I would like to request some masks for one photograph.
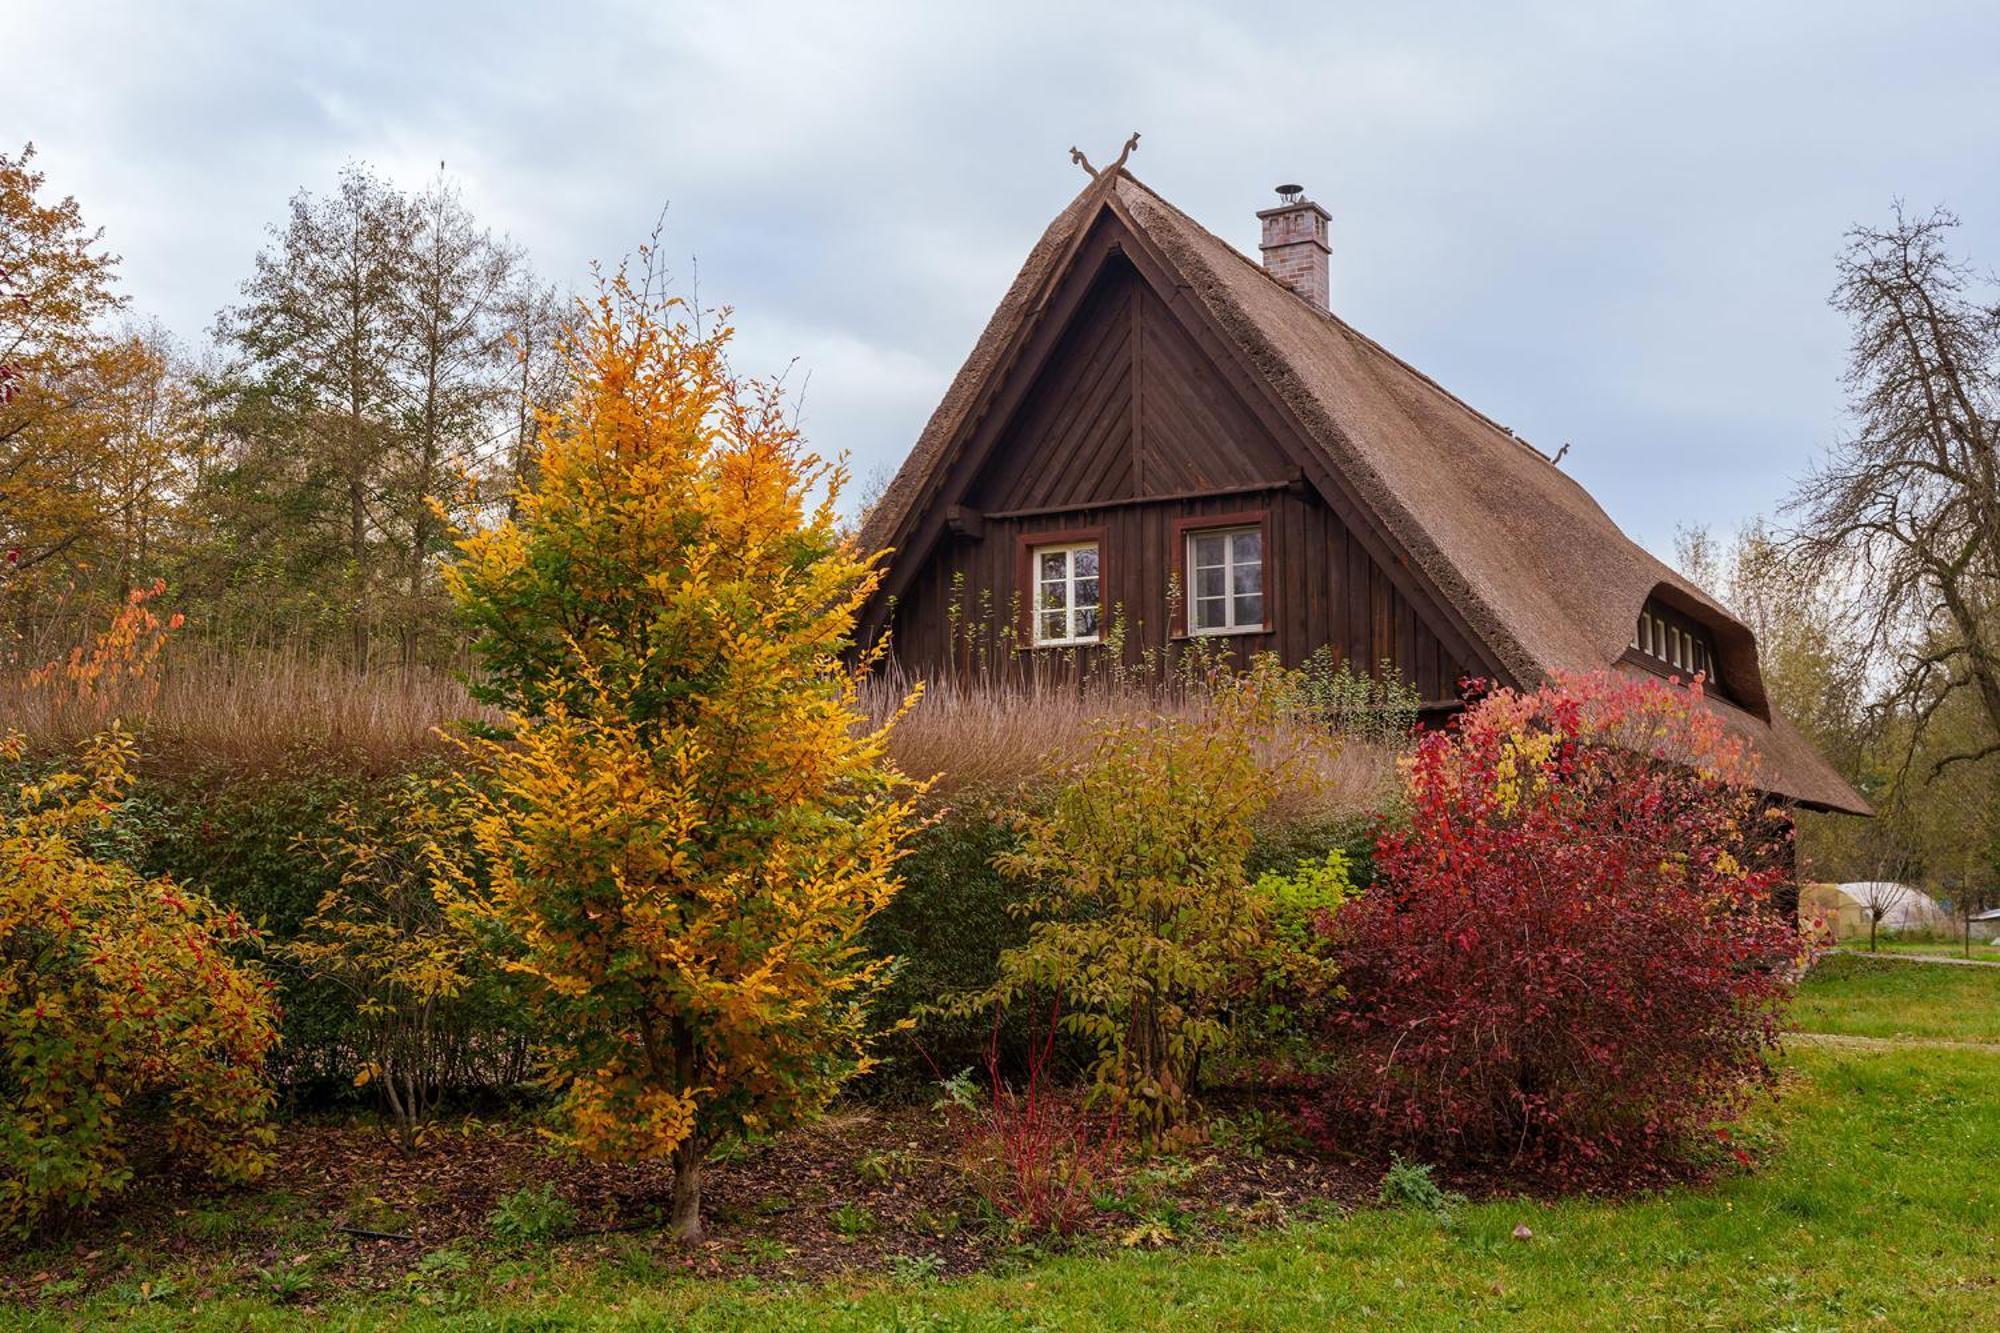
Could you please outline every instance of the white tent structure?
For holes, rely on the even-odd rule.
[[[1837,886],[1839,892],[1861,909],[1861,919],[1865,928],[1871,909],[1879,909],[1881,914],[1877,925],[1880,930],[1899,933],[1912,932],[1956,933],[1956,921],[1952,914],[1929,895],[1914,885],[1883,881],[1846,882]]]

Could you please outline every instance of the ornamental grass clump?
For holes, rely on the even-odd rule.
[[[1603,674],[1568,678],[1529,693],[1502,689],[1470,708],[1451,728],[1424,735],[1408,766],[1407,822],[1380,837],[1374,888],[1339,911],[1327,928],[1349,998],[1330,1010],[1324,1030],[1342,1065],[1314,1118],[1323,1135],[1387,1141],[1435,1160],[1504,1160],[1573,1173],[1646,1164],[1685,1147],[1774,1077],[1766,1056],[1779,1042],[1801,942],[1773,896],[1782,879],[1786,823],[1756,791],[1751,757],[1691,687]]]

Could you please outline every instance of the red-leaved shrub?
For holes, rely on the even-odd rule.
[[[988,1098],[982,1103],[965,1078],[942,1080],[947,1095],[940,1105],[959,1140],[961,1160],[974,1187],[999,1216],[1023,1233],[1068,1237],[1083,1227],[1093,1211],[1093,1195],[1120,1166],[1123,1140],[1117,1114],[1092,1111],[1081,1096],[1058,1087],[1052,1066],[1061,1025],[1059,999],[1029,1043],[1025,1083],[1018,1089],[1005,1078],[997,1022],[987,1050]]]
[[[1774,903],[1789,824],[1754,791],[1752,759],[1690,686],[1604,674],[1566,678],[1533,692],[1497,691],[1418,743],[1407,774],[1408,823],[1380,836],[1377,883],[1330,922],[1348,1000],[1328,1020],[1343,1069],[1308,1116],[1324,1134],[1372,1137],[1459,1162],[1503,1159],[1581,1174],[1638,1163],[1685,1144],[1764,1085],[1801,946],[1796,930]]]

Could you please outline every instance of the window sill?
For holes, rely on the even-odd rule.
[[[1172,635],[1174,639],[1183,641],[1205,639],[1245,637],[1268,634],[1273,632],[1269,626],[1260,625],[1252,627],[1239,627],[1227,629],[1180,631]]]
[[[1691,685],[1697,673],[1690,669],[1677,667],[1670,663],[1628,646],[1617,660],[1637,667],[1653,675],[1685,685]],[[1728,693],[1712,672],[1703,676],[1704,691],[1710,695],[1732,701]]]
[[[1055,640],[1037,641],[1030,646],[1035,649],[1063,649],[1093,646],[1099,646],[1103,640],[1097,638],[1087,639]]]

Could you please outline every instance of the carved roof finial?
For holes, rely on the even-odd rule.
[[[1119,156],[1107,171],[1101,172],[1092,166],[1087,157],[1075,145],[1070,148],[1071,161],[1081,167],[1092,179],[1100,179],[1107,175],[1114,175],[1123,168],[1131,153],[1137,148],[1141,135],[1135,130],[1125,143]]]

